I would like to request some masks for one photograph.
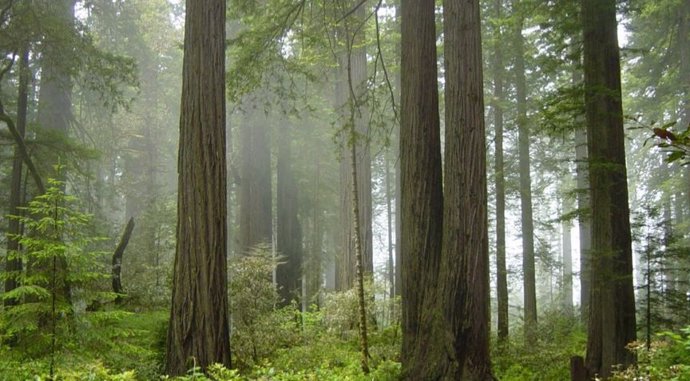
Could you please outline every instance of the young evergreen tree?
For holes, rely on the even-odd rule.
[[[636,357],[625,347],[636,338],[635,304],[632,267],[631,232],[630,228],[621,89],[619,49],[617,35],[616,0],[582,0],[582,22],[584,34],[584,63],[585,101],[588,139],[592,218],[591,288],[586,365],[591,375],[610,376],[614,366],[619,364],[625,366],[632,364]]]
[[[191,0],[186,3],[182,98],[180,124],[177,245],[173,275],[173,292],[166,348],[166,374],[181,375],[194,365],[204,369],[215,362],[230,367],[226,250],[227,240],[226,191],[225,72],[225,22],[226,2],[222,0]]]

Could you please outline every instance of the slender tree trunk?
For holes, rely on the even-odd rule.
[[[347,98],[337,95],[341,97],[337,103],[338,107],[347,104],[355,109],[354,120],[345,119],[354,124],[356,136],[355,142],[357,155],[356,159],[358,168],[357,174],[358,192],[360,199],[359,211],[360,229],[358,233],[361,239],[364,271],[365,275],[369,277],[373,275],[373,247],[371,181],[371,159],[369,141],[368,111],[366,106],[367,82],[367,71],[364,29],[361,25],[365,22],[366,10],[366,4],[357,4],[358,8],[345,22],[346,54],[341,55],[340,64],[344,87],[337,91],[343,91]],[[352,201],[349,189],[352,181],[349,177],[352,165],[345,160],[341,160],[341,185],[342,229],[345,234],[343,245],[346,249],[344,253],[345,257],[341,264],[349,268],[342,268],[342,286],[349,288],[353,287],[356,261],[351,218],[348,214],[352,207]],[[353,139],[345,134],[344,138]],[[347,145],[342,145],[344,152]],[[348,144],[352,142],[342,142]]]
[[[19,244],[19,237],[21,233],[21,223],[16,219],[12,218],[8,220],[7,243],[7,259],[5,270],[7,276],[5,280],[5,293],[10,292],[20,286],[19,277],[23,270],[22,260],[19,256],[20,245]],[[29,56],[29,49],[25,46],[20,53],[18,97],[17,104],[17,118],[16,129],[22,140],[24,139],[27,121],[29,80],[30,79]],[[22,184],[23,158],[18,146],[14,151],[12,162],[12,168],[10,184],[10,192],[8,210],[8,214],[16,216],[20,215],[20,210],[18,209],[21,205],[22,195]],[[10,306],[18,304],[18,300],[9,298],[5,300],[5,306]]]
[[[291,149],[291,136],[288,126],[283,126],[281,133],[281,142],[278,148],[277,187],[277,251],[282,258],[276,270],[276,280],[281,300],[280,304],[284,306],[289,305],[294,300],[299,300],[298,296],[301,291],[302,269],[302,231],[298,215],[298,206],[297,187],[291,167],[292,158]]]
[[[313,197],[312,205],[313,211],[312,219],[311,256],[308,262],[308,271],[306,275],[308,280],[307,287],[307,297],[309,303],[319,303],[319,296],[322,283],[322,262],[323,240],[322,217],[322,212],[320,204],[319,190],[320,186],[321,168],[320,159],[314,154],[314,161],[315,167]]]
[[[519,166],[522,238],[523,259],[522,263],[523,271],[524,311],[525,337],[528,342],[532,342],[536,339],[537,325],[537,314],[535,268],[534,245],[534,236],[530,164],[530,129],[527,117],[527,105],[526,101],[527,91],[525,64],[524,38],[522,32],[524,18],[520,0],[513,0],[513,9],[517,14],[518,20],[514,29],[515,47],[515,62],[516,84],[518,136]]]
[[[368,363],[369,357],[367,330],[366,300],[364,293],[364,276],[363,250],[360,238],[360,221],[359,198],[357,155],[354,125],[353,123],[350,132],[353,139],[350,150],[350,155],[352,183],[352,214],[354,237],[356,265],[358,303],[359,328],[361,355],[361,366],[362,370],[365,374],[369,372],[369,367]],[[354,120],[354,111],[353,113],[353,122]]]
[[[572,223],[570,219],[565,219],[561,222],[562,236],[562,252],[563,272],[562,287],[563,309],[564,313],[568,316],[573,316],[573,280],[572,257],[572,246],[571,237]],[[570,213],[572,210],[572,203],[568,196],[562,191],[561,210],[563,215]],[[562,190],[565,190],[565,186],[562,186]]]
[[[121,274],[122,258],[125,250],[128,244],[135,225],[133,216],[128,221],[120,241],[113,254],[112,263],[112,288],[114,293],[118,294],[123,294],[123,289],[121,281]],[[119,295],[116,298],[116,302],[121,302],[121,296]]]
[[[621,90],[619,49],[617,39],[616,0],[582,0],[582,19],[584,34],[584,61],[585,97],[587,124],[592,217],[591,286],[590,313],[586,364],[592,375],[609,376],[613,366],[619,364],[626,366],[635,362],[634,356],[626,347],[636,336],[635,305],[632,270],[631,233],[630,229]]]
[[[493,58],[494,94],[493,108],[495,135],[495,166],[494,164],[496,197],[496,256],[497,278],[497,300],[498,310],[497,319],[499,340],[503,341],[508,337],[509,325],[506,252],[505,213],[505,200],[506,196],[504,172],[503,143],[504,128],[503,123],[503,109],[501,105],[503,101],[503,75],[504,67],[502,49],[502,38],[500,24],[497,23],[494,29],[494,54]],[[503,0],[494,0],[494,16],[499,21],[502,16]]]
[[[224,0],[187,0],[186,5],[182,97],[180,122],[177,244],[173,275],[172,305],[168,330],[166,353],[166,374],[183,375],[193,364],[204,369],[216,362],[231,367],[229,339],[226,255],[227,235],[225,93],[225,24],[226,6]]]
[[[385,177],[386,199],[387,232],[388,259],[387,266],[389,289],[389,298],[393,299],[395,292],[395,286],[394,263],[393,252],[394,254],[393,241],[392,204],[390,162],[390,150],[388,150],[384,153],[385,167]]]

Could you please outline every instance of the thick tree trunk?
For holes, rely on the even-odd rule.
[[[505,202],[506,194],[504,173],[503,140],[504,129],[503,122],[503,109],[501,105],[503,101],[503,75],[504,67],[502,49],[502,41],[500,23],[494,29],[494,54],[493,58],[494,94],[493,108],[495,135],[495,180],[496,214],[496,260],[497,282],[497,315],[498,337],[501,341],[507,338],[509,329],[508,298],[506,253]],[[494,0],[494,16],[498,21],[502,16],[503,0]]]
[[[444,311],[446,339],[452,334],[453,341],[443,346],[455,350],[443,356],[449,363],[440,378],[451,380],[493,380],[489,354],[490,302],[487,205],[486,153],[480,13],[479,0],[444,0],[445,91],[446,111],[444,184],[443,253],[441,264],[441,296],[439,300]]]
[[[402,75],[400,153],[401,179],[401,248],[401,264],[402,325],[403,339],[401,355],[403,380],[419,380],[430,379],[426,376],[437,371],[437,364],[430,361],[431,352],[445,352],[444,348],[434,349],[439,343],[431,341],[429,327],[421,322],[425,303],[433,303],[436,294],[441,251],[443,208],[440,137],[436,59],[435,0],[401,0],[401,71]]]
[[[230,368],[229,326],[228,315],[226,249],[227,220],[226,183],[225,74],[225,20],[226,8],[224,0],[187,0],[186,5],[182,99],[180,123],[177,244],[173,276],[172,305],[168,330],[166,353],[166,374],[182,375],[193,365],[206,369],[211,363],[220,363]]]
[[[298,215],[298,205],[297,188],[291,167],[292,158],[291,149],[291,135],[288,126],[283,126],[281,132],[281,142],[278,147],[277,182],[277,252],[282,257],[276,271],[276,281],[281,299],[280,304],[284,306],[289,305],[294,300],[298,300],[301,292],[302,276],[302,231]]]
[[[631,233],[630,229],[621,91],[619,50],[617,38],[616,0],[582,0],[582,20],[584,32],[584,61],[585,97],[589,155],[592,217],[591,292],[586,365],[592,375],[609,376],[613,366],[620,364],[626,367],[635,361],[634,355],[625,346],[636,338],[635,304],[632,271]]]
[[[19,244],[19,237],[21,233],[21,223],[16,219],[10,218],[8,222],[7,241],[7,260],[5,268],[5,272],[7,275],[4,286],[6,294],[20,286],[19,278],[23,270],[22,260],[19,256],[20,245]],[[23,142],[27,121],[28,97],[29,81],[30,77],[29,58],[29,49],[25,47],[20,53],[19,70],[19,78],[17,108],[17,116],[16,131]],[[23,159],[20,147],[16,147],[13,154],[8,211],[8,215],[20,216],[20,209],[22,198],[22,183]],[[20,301],[13,299],[5,299],[5,306],[11,306],[16,304]]]
[[[527,89],[524,53],[524,39],[522,32],[524,18],[520,0],[513,0],[513,8],[519,18],[514,30],[515,46],[515,63],[516,83],[518,138],[521,217],[522,244],[523,256],[522,260],[523,274],[524,308],[524,325],[525,337],[528,342],[532,342],[536,339],[537,325],[537,313],[534,248],[534,235],[530,165],[530,129],[527,117],[527,105],[526,101]]]

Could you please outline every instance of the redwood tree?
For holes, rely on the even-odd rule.
[[[591,376],[595,374],[606,377],[610,375],[613,366],[620,364],[627,366],[634,362],[634,356],[625,346],[636,339],[635,305],[632,268],[631,235],[629,213],[622,104],[619,49],[617,37],[616,0],[582,0],[582,21],[584,33],[584,64],[585,96],[592,218],[591,279],[587,351],[586,364]]]
[[[216,362],[230,367],[226,255],[227,246],[225,98],[225,16],[226,8],[224,0],[186,0],[182,95],[178,168],[178,208],[177,243],[173,277],[173,292],[166,352],[166,373],[173,375],[182,375],[193,365],[204,368]]]
[[[402,1],[402,117],[401,121],[402,253],[403,346],[401,355],[403,365],[402,380],[430,380],[449,379],[492,380],[489,357],[489,285],[485,139],[479,1],[451,0],[444,1],[444,14],[446,93],[445,182],[441,181],[440,135],[437,94],[434,1]]]

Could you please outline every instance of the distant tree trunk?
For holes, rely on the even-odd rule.
[[[166,352],[166,374],[183,375],[193,364],[204,369],[211,364],[218,363],[231,367],[229,338],[226,255],[227,239],[225,92],[225,22],[226,8],[224,0],[187,0],[186,5],[183,74],[178,171],[178,209],[177,244],[173,276],[172,305],[168,330]]]
[[[112,288],[114,293],[119,294],[123,293],[123,288],[121,282],[121,274],[122,258],[129,241],[134,228],[134,219],[132,216],[128,221],[120,241],[113,254],[112,263]],[[116,296],[116,303],[121,301],[120,295]]]
[[[563,219],[561,223],[562,235],[562,252],[563,272],[562,287],[563,309],[564,313],[569,317],[573,315],[573,281],[572,258],[572,245],[571,238],[572,222],[568,219]],[[561,208],[562,214],[566,215],[572,211],[572,203],[568,196],[563,192],[561,192]]]
[[[503,136],[504,132],[503,121],[503,109],[501,105],[503,101],[503,77],[504,65],[503,61],[501,29],[498,23],[494,29],[494,54],[493,58],[494,96],[493,109],[495,133],[495,186],[496,208],[496,256],[497,278],[497,299],[498,311],[497,315],[498,333],[498,338],[502,341],[508,337],[509,326],[507,278],[505,224],[505,200],[506,196],[504,172],[503,145]],[[500,20],[502,14],[503,0],[494,0],[494,17]]]
[[[401,194],[401,244],[400,249],[401,261],[402,329],[403,335],[401,356],[403,380],[424,380],[432,372],[437,372],[435,363],[428,361],[431,350],[439,344],[430,341],[430,328],[421,321],[425,303],[433,303],[436,294],[441,252],[443,207],[440,137],[438,106],[435,6],[435,0],[401,0],[401,119],[400,142]]]
[[[364,291],[364,264],[363,249],[360,237],[360,211],[358,177],[357,155],[354,123],[352,123],[350,133],[352,137],[350,152],[350,159],[352,171],[352,214],[354,237],[356,268],[359,324],[358,324],[360,340],[361,356],[361,366],[362,370],[365,374],[369,372],[369,368],[368,361],[369,357],[367,325],[366,302]],[[353,120],[355,115],[353,106]]]
[[[517,14],[518,20],[514,29],[517,112],[518,136],[519,166],[521,213],[521,222],[523,258],[522,265],[523,269],[524,311],[525,338],[528,342],[532,342],[536,339],[537,325],[537,313],[534,248],[534,236],[531,183],[530,164],[530,129],[527,117],[527,105],[526,100],[527,90],[524,53],[524,39],[522,32],[524,18],[520,0],[513,0],[513,9]]]
[[[277,232],[276,241],[278,254],[282,257],[276,271],[276,281],[281,299],[280,304],[284,306],[290,305],[291,301],[298,300],[298,296],[301,292],[302,276],[302,231],[300,222],[298,218],[298,206],[297,187],[291,167],[292,163],[290,127],[286,125],[281,128],[281,137],[278,149],[277,180]]]
[[[20,249],[19,238],[21,231],[21,224],[17,219],[12,218],[8,220],[7,243],[7,261],[5,267],[6,276],[4,287],[6,293],[10,292],[20,286],[19,278],[23,270],[22,259],[17,255]],[[24,139],[27,121],[29,82],[30,78],[29,57],[30,50],[25,46],[20,53],[17,110],[16,129],[21,138]],[[20,209],[22,198],[22,184],[23,158],[19,147],[15,147],[13,155],[8,208],[8,215],[20,216]],[[12,306],[17,304],[18,300],[9,298],[4,301],[5,306]]]
[[[634,363],[635,357],[626,347],[636,336],[635,305],[632,270],[631,233],[630,229],[621,91],[619,50],[617,38],[616,0],[582,0],[582,21],[584,33],[584,63],[585,95],[589,156],[589,175],[591,190],[592,228],[591,294],[586,364],[592,375],[610,376],[612,367],[618,364],[625,366]]]
[[[480,9],[479,0],[444,0],[445,95],[445,151],[444,181],[443,250],[440,271],[442,281],[440,303],[444,312],[446,327],[444,336],[454,335],[452,343],[443,345],[446,349],[453,348],[454,352],[448,353],[440,359],[449,363],[435,363],[446,368],[441,374],[441,379],[485,381],[494,380],[491,370],[489,347],[490,311],[487,198],[486,147],[484,116],[484,107]]]
[[[392,204],[391,183],[390,162],[390,151],[388,148],[384,154],[385,166],[386,216],[387,218],[387,242],[388,254],[387,267],[389,290],[389,298],[393,299],[395,292],[395,285],[394,262],[393,254],[394,252],[393,241]]]
[[[315,167],[313,196],[311,208],[313,208],[312,215],[312,220],[311,253],[307,263],[307,270],[304,274],[307,278],[307,303],[319,303],[319,296],[321,288],[323,274],[322,261],[323,243],[322,212],[320,199],[321,169],[320,158],[315,154],[313,158]]]
[[[240,128],[240,153],[241,159],[239,194],[239,217],[238,253],[244,255],[258,245],[270,246],[272,242],[273,228],[272,211],[271,158],[268,134],[268,121],[263,115],[263,110],[254,109],[242,124]]]
[[[48,8],[54,18],[54,24],[49,28],[43,45],[41,65],[41,79],[38,110],[38,124],[48,133],[47,139],[67,140],[70,124],[73,118],[72,113],[72,89],[73,85],[68,62],[70,53],[66,52],[65,46],[58,36],[74,32],[74,7],[77,0],[58,0],[51,1]],[[71,304],[71,286],[68,280],[67,267],[67,261],[61,255],[56,264],[58,280],[55,284],[62,285],[61,289],[56,291],[59,299],[63,299]],[[43,173],[54,179],[64,180],[64,170],[54,171],[53,166],[60,163],[62,152],[58,149],[48,151],[43,161],[44,167]]]

